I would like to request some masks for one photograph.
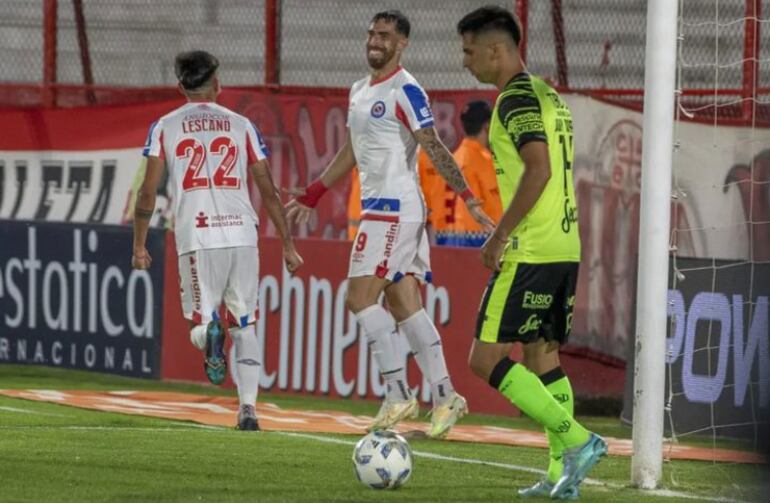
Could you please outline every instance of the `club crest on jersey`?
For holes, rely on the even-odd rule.
[[[385,114],[386,108],[384,101],[378,101],[373,104],[371,111],[371,115],[375,118],[381,118]]]

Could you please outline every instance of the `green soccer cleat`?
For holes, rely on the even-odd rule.
[[[554,486],[550,494],[552,498],[559,499],[566,495],[569,490],[578,486],[587,475],[590,470],[599,462],[600,458],[606,455],[608,450],[606,442],[602,438],[591,432],[589,439],[583,446],[567,450],[563,454],[563,460],[564,466],[561,478]]]
[[[207,325],[206,334],[206,340],[204,364],[204,370],[210,382],[216,385],[221,385],[224,381],[226,376],[227,364],[224,349],[225,333],[219,320],[214,320]]]
[[[523,498],[544,497],[542,498],[549,497],[555,484],[546,479],[543,479],[529,487],[518,490],[518,495]],[[570,486],[559,499],[566,500],[575,500],[579,498],[579,493],[578,486]]]

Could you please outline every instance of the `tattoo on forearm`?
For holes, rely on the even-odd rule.
[[[467,189],[467,184],[462,173],[453,157],[446,147],[442,144],[439,138],[433,135],[423,146],[437,169],[441,175],[455,192],[460,193]]]
[[[152,210],[148,210],[140,208],[136,208],[135,211],[135,218],[140,219],[149,219],[152,217],[154,212]]]

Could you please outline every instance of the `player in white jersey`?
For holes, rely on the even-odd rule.
[[[384,11],[374,16],[369,27],[366,50],[371,75],[353,84],[350,92],[347,140],[320,178],[304,189],[294,190],[297,197],[288,204],[288,217],[304,223],[325,191],[358,164],[362,195],[361,223],[351,251],[346,306],[354,312],[365,333],[380,371],[387,384],[387,395],[377,416],[368,429],[387,429],[401,420],[417,416],[418,407],[406,381],[404,365],[399,353],[398,330],[404,332],[420,368],[430,384],[434,403],[430,436],[442,438],[467,409],[466,400],[455,392],[448,374],[439,335],[433,323],[423,308],[418,281],[431,281],[428,238],[425,230],[426,210],[419,183],[416,165],[418,145],[426,151],[442,175],[456,192],[462,195],[475,218],[492,229],[492,222],[480,208],[480,202],[474,198],[451,154],[438,138],[426,94],[414,78],[399,65],[400,57],[407,46],[410,27],[408,19],[399,11]],[[378,298],[384,290],[390,313],[378,304]]]
[[[226,360],[223,349],[225,334],[219,315],[220,304],[225,303],[234,348],[232,365],[240,402],[238,428],[248,430],[259,430],[255,409],[261,360],[256,333],[259,258],[257,248],[258,218],[249,198],[247,175],[250,170],[269,215],[283,241],[283,257],[288,271],[293,272],[302,265],[302,260],[295,249],[281,202],[271,177],[267,159],[268,151],[256,126],[245,117],[215,103],[221,87],[217,76],[218,60],[204,51],[192,51],[177,55],[175,67],[180,89],[189,101],[152,124],[143,153],[147,158],[146,174],[136,200],[132,265],[138,269],[148,269],[152,260],[145,247],[149,220],[154,212],[156,193],[165,168],[171,181],[182,304],[185,318],[191,322],[191,342],[205,353],[204,366],[208,378],[215,384],[222,384],[226,374]]]

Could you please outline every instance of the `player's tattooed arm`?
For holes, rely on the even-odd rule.
[[[135,219],[147,219],[151,218],[154,212],[157,192],[162,180],[165,164],[164,159],[157,157],[151,156],[147,158],[144,178],[138,190],[134,208],[134,215]]]
[[[434,127],[428,127],[414,131],[414,136],[420,145],[426,152],[436,168],[453,190],[459,194],[465,192],[468,188],[467,183],[461,171],[454,158],[447,148],[439,138]]]
[[[135,208],[134,217],[137,219],[150,219],[153,215],[154,211],[141,208],[136,207],[138,208]]]
[[[292,238],[286,218],[284,207],[280,199],[280,195],[274,183],[268,162],[265,158],[249,166],[252,176],[261,196],[263,204],[281,239],[285,242],[290,242]]]
[[[154,212],[157,191],[162,179],[163,172],[165,168],[165,162],[162,158],[151,156],[147,158],[145,176],[137,195],[134,211],[134,233],[132,257],[132,267],[139,269],[145,269],[150,267],[152,259],[146,249],[146,240],[151,218]]]
[[[268,160],[262,159],[249,167],[262,199],[264,205],[269,217],[274,224],[278,233],[282,240],[284,261],[288,271],[293,273],[302,266],[303,260],[296,250],[289,228],[286,212],[280,199],[280,195],[273,181],[270,170]]]
[[[463,174],[452,155],[438,136],[434,127],[427,127],[414,132],[415,137],[420,145],[426,152],[436,168],[447,183],[464,201],[472,217],[490,233],[494,229],[494,223],[481,207],[482,203],[471,191]]]

